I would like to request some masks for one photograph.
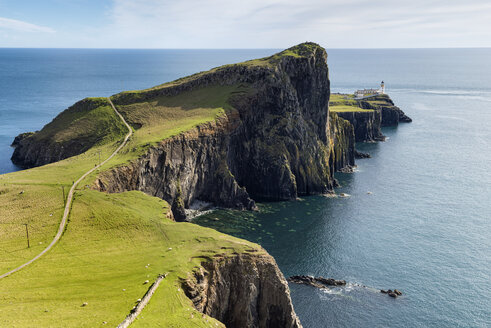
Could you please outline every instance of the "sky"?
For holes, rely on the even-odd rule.
[[[459,47],[491,47],[491,0],[322,0],[66,0],[0,0],[0,47],[65,48],[284,48],[306,41],[311,41],[333,48],[404,48]]]

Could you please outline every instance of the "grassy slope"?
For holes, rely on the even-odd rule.
[[[259,246],[188,223],[175,223],[164,217],[169,206],[163,201],[136,191],[119,194],[106,194],[90,190],[77,192],[68,228],[59,244],[41,260],[12,276],[0,281],[0,322],[7,327],[91,327],[100,326],[105,320],[111,327],[123,320],[138,298],[142,297],[149,286],[142,283],[146,280],[153,281],[160,273],[170,273],[161,285],[159,293],[150,303],[160,311],[144,311],[140,320],[144,323],[160,322],[164,327],[204,327],[215,320],[197,315],[191,320],[194,310],[191,303],[179,289],[178,279],[186,277],[189,272],[203,260],[220,253],[242,252]],[[89,305],[84,307],[80,306],[85,302]]]
[[[352,95],[340,94],[331,94],[329,105],[329,110],[333,112],[361,112],[372,111],[370,110],[359,107],[358,102],[354,99]]]
[[[116,148],[122,140],[124,133],[108,133],[100,140],[107,140],[84,153],[61,161],[33,169],[0,175],[0,268],[0,272],[5,272],[25,262],[43,249],[55,234],[63,210],[62,185],[67,193],[72,183],[99,161],[99,151],[102,159],[108,157]],[[214,120],[229,110],[233,110],[228,103],[229,96],[238,92],[245,92],[243,88],[230,86],[218,87],[214,86],[201,89],[172,97],[161,97],[147,102],[137,103],[121,107],[121,111],[129,122],[140,125],[124,149],[106,164],[104,169],[123,164],[136,158],[145,152],[147,148],[161,140],[191,129],[200,124]],[[93,119],[95,126],[102,116],[93,113],[104,113],[104,121],[109,122],[106,103],[102,101],[100,108],[91,109],[89,116],[85,110],[72,113],[68,110],[59,115],[54,121],[41,131],[41,137],[50,136],[57,138],[62,135],[75,138],[83,132],[74,133],[71,127],[75,126],[82,120]],[[31,229],[30,236],[33,241],[30,250],[26,248],[24,223],[28,223]],[[80,188],[91,184],[98,172],[96,171],[80,184]],[[116,120],[117,118],[112,109],[110,113]],[[64,127],[69,127],[67,132]]]
[[[87,149],[93,146],[102,145],[108,142],[124,136],[127,133],[126,128],[114,114],[112,109],[106,98],[86,98],[61,113],[40,131],[35,133],[31,138],[40,141],[48,141],[52,143],[63,143],[72,141],[76,141],[81,144],[86,145]]]

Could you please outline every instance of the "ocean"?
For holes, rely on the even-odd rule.
[[[373,50],[351,49],[327,49],[332,92],[351,92],[360,88],[376,88],[384,79],[387,93],[414,121],[410,123],[383,129],[387,142],[357,144],[358,150],[370,153],[373,158],[357,160],[357,171],[351,174],[336,174],[341,186],[335,192],[351,194],[349,198],[305,197],[291,202],[261,203],[259,212],[216,211],[195,219],[196,223],[259,243],[274,257],[285,276],[304,274],[345,279],[348,287],[320,290],[307,286],[290,284],[293,303],[304,327],[491,327],[491,151],[491,49],[381,49]],[[17,133],[39,129],[61,111],[80,99],[90,96],[107,96],[123,90],[145,88],[216,66],[273,54],[274,50],[107,50],[58,49],[0,49],[0,174],[17,170],[9,161],[12,151],[9,145]],[[395,300],[379,292],[380,288],[400,290],[405,294]]]

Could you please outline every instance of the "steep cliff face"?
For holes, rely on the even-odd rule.
[[[137,189],[165,199],[180,213],[197,200],[211,202],[221,206],[252,209],[255,205],[252,199],[286,200],[295,198],[299,195],[328,192],[333,186],[332,147],[329,137],[328,115],[329,85],[326,51],[317,45],[308,43],[287,50],[288,54],[283,53],[261,60],[222,67],[179,82],[164,88],[151,89],[144,92],[119,94],[113,100],[117,107],[145,99],[180,94],[211,85],[239,85],[249,91],[231,97],[228,101],[233,108],[223,117],[215,122],[199,126],[195,129],[163,141],[149,150],[147,154],[127,165],[102,174],[96,182],[96,187],[102,190],[112,192]],[[182,215],[174,213],[177,219],[183,219]]]
[[[217,258],[203,263],[201,268],[181,284],[186,294],[193,302],[195,308],[200,311],[223,322],[227,327],[279,328],[302,327],[293,309],[287,283],[272,257],[268,255],[248,254],[239,254],[233,257]]]
[[[226,151],[230,142],[230,132],[238,123],[237,113],[232,113],[228,116],[200,126],[187,132],[166,140],[151,148],[143,156],[127,165],[115,168],[100,175],[95,184],[99,190],[110,192],[120,192],[128,190],[140,190],[148,194],[167,200],[172,206],[172,211],[176,220],[182,220],[186,219],[184,208],[189,208],[195,200],[211,202],[219,206],[241,209],[255,209],[255,203],[249,196],[245,188],[239,186],[236,180],[228,168]]]
[[[369,111],[355,111],[337,112],[338,116],[350,122],[354,129],[354,133],[356,142],[370,142],[381,141],[386,140],[381,131],[381,122],[382,118],[380,110],[371,110]]]
[[[355,137],[353,125],[348,121],[342,118],[340,118],[338,113],[330,112],[330,130],[333,154],[330,155],[334,160],[333,166],[335,171],[351,172],[355,164]]]
[[[398,125],[399,122],[407,123],[412,122],[412,119],[407,116],[399,107],[395,106],[392,100],[389,96],[384,94],[385,95],[380,95],[360,101],[360,107],[366,109],[371,109],[375,110],[380,111],[381,115],[381,126],[393,126]]]

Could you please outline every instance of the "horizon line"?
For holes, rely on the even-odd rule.
[[[110,47],[106,48],[88,47],[4,47],[0,46],[0,49],[43,49],[76,50],[284,50],[289,48],[240,48],[236,47],[230,48],[161,48],[126,48]],[[443,49],[491,49],[491,46],[486,46],[482,47],[391,47],[358,48],[354,47],[353,48],[333,47],[322,47],[326,49],[339,50],[399,50],[413,50],[436,49],[434,50]]]

